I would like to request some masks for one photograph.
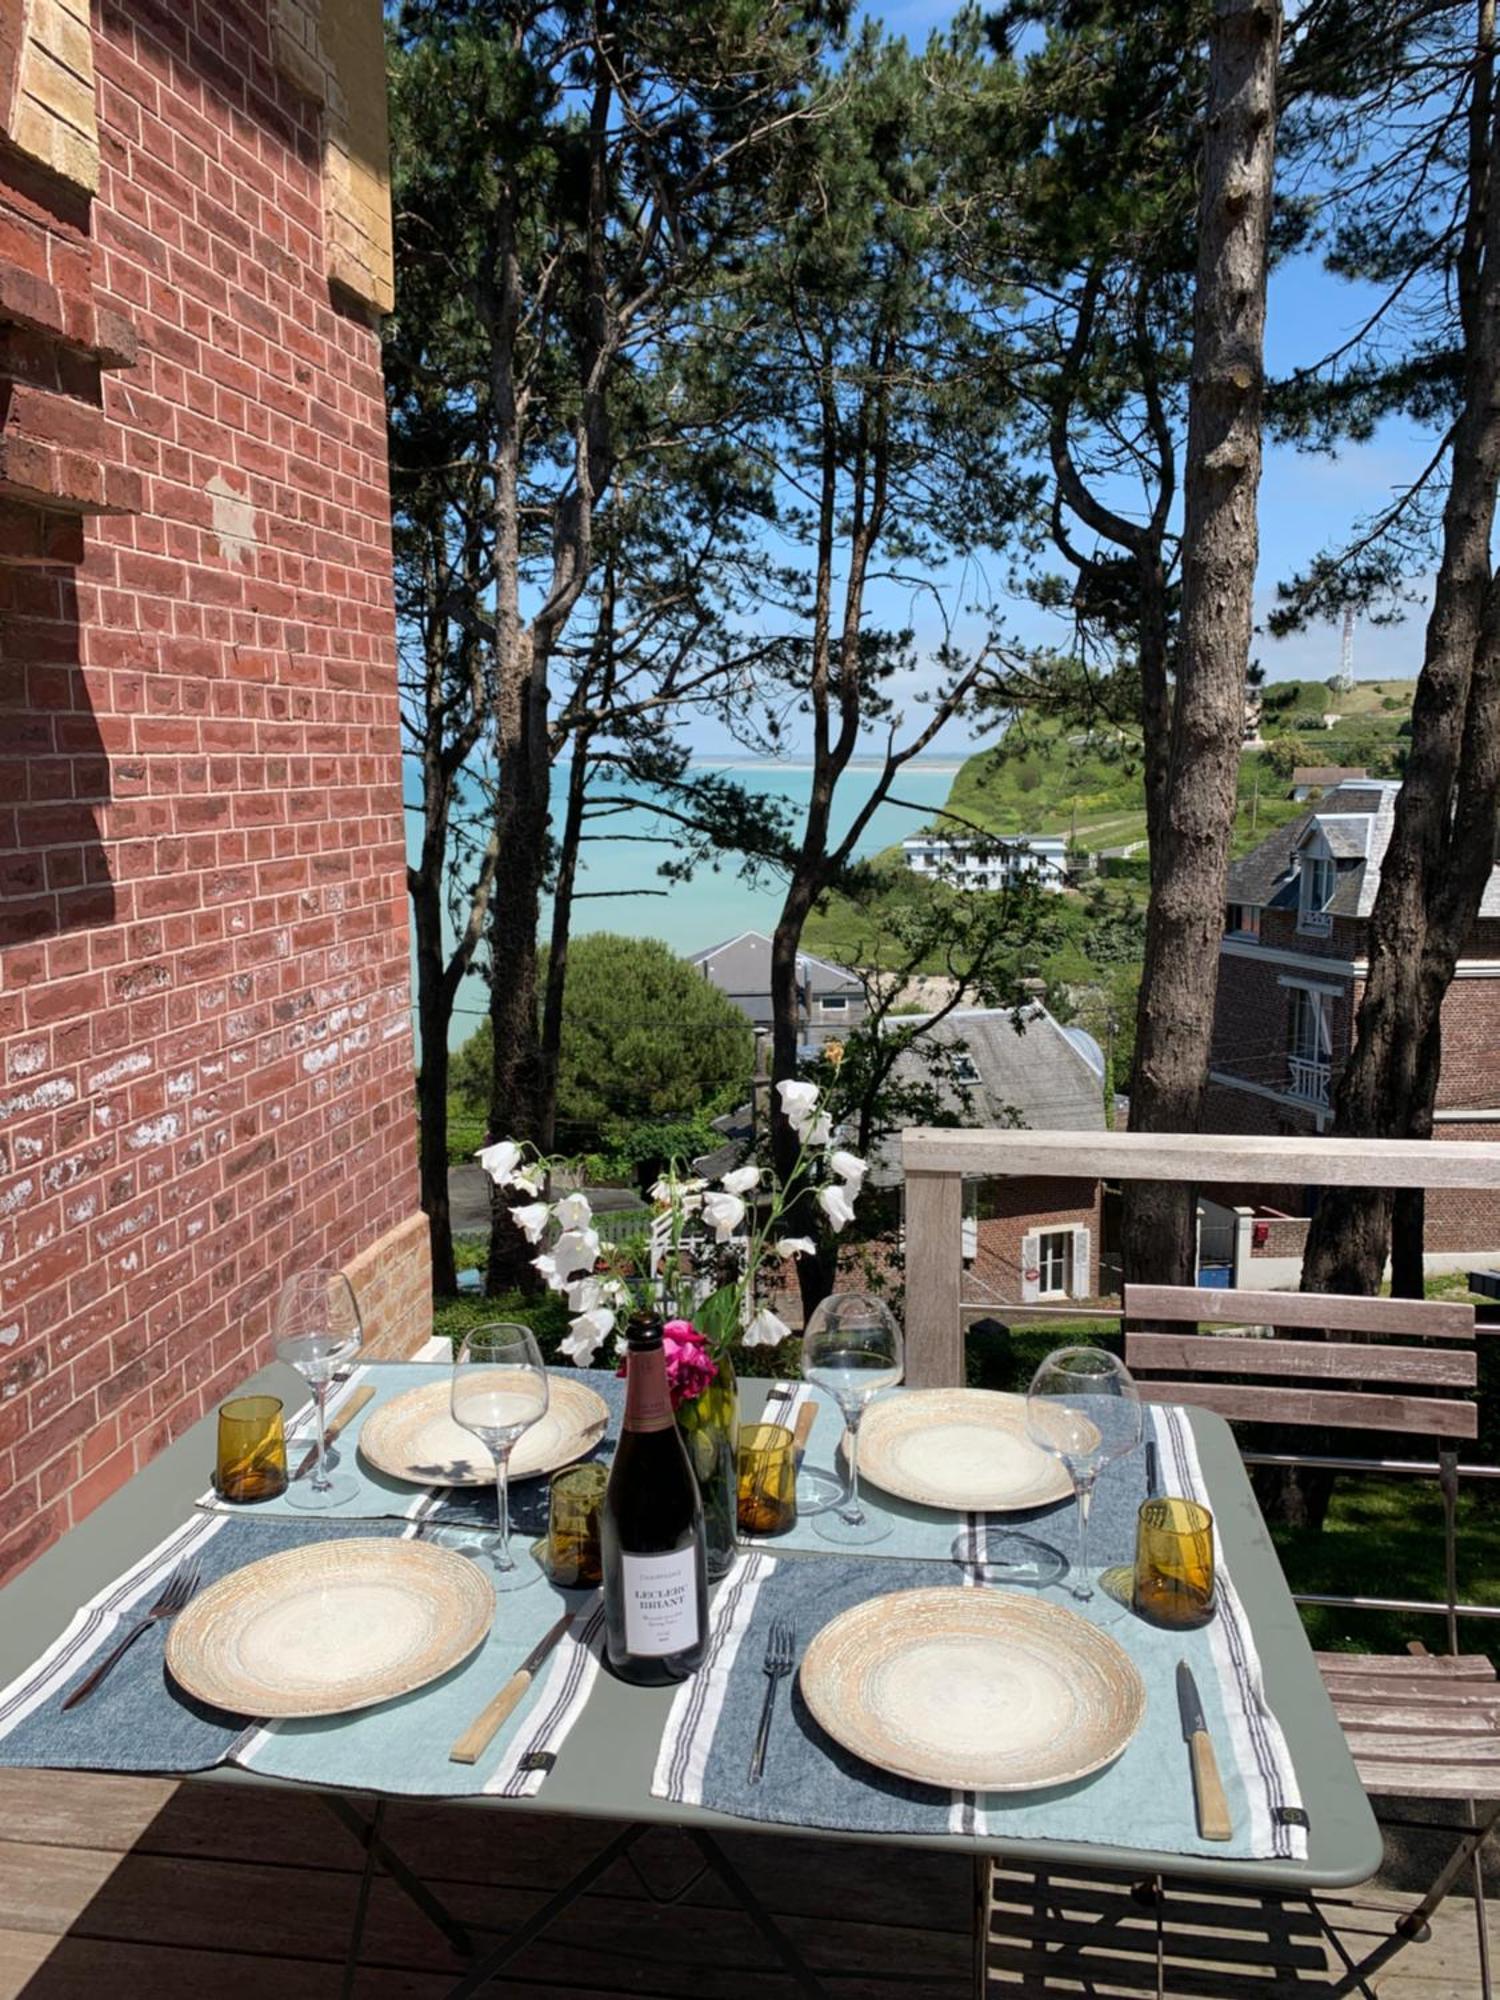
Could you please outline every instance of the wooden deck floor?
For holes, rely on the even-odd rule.
[[[64,1774],[0,1772],[0,2000],[336,2000],[362,1863],[360,1850],[317,1799],[236,1787]],[[970,1867],[943,1857],[745,1835],[725,1842],[734,1861],[840,2000],[960,2000],[972,1991]],[[650,1834],[492,1990],[513,2000],[733,1999],[793,1992],[714,1877],[696,1880],[698,1858],[675,1834]],[[492,1930],[518,1923],[613,1833],[606,1825],[411,1805],[390,1810],[385,1831],[462,1918]],[[1000,1882],[998,1915],[1014,1944],[997,1940],[991,1963],[995,1995],[1137,1995],[1154,1989],[1150,1920],[1120,1886],[1038,1887],[1020,1875]],[[1214,2000],[1314,1991],[1326,1960],[1314,1926],[1295,1911],[1278,1921],[1294,1969],[1283,1978],[1268,1973],[1255,1911],[1192,1900],[1174,1908],[1174,1922],[1195,1921],[1213,1931],[1223,1970],[1168,1989]],[[439,2000],[463,1965],[394,1885],[382,1879],[373,1893],[357,2000]],[[1470,1904],[1451,1901],[1432,1943],[1411,1949],[1379,1986],[1380,2000],[1465,2000],[1479,1991]],[[1128,1945],[1122,1984],[1091,1949],[1079,1954],[1081,1925],[1094,1947]],[[687,1889],[675,1908],[651,1901]]]

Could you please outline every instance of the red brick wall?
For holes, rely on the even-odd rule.
[[[350,1260],[384,1237],[418,1263],[404,868],[382,400],[375,329],[333,307],[326,275],[316,115],[271,68],[267,0],[112,0],[95,19],[102,185],[92,207],[34,169],[0,164],[1,371],[40,395],[7,398],[22,451],[7,467],[0,397],[0,1514],[0,1576],[31,1556],[212,1405],[267,1352],[270,1300],[281,1274],[304,1259]],[[122,313],[134,327],[140,358],[125,368],[88,313]],[[80,520],[97,504],[137,510]]]
[[[966,1274],[963,1295],[966,1303],[993,1300],[999,1303],[1019,1303],[1022,1299],[1022,1241],[1031,1230],[1049,1231],[1081,1225],[1090,1229],[1089,1293],[1097,1295],[1101,1225],[1100,1187],[1097,1182],[1036,1176],[1012,1180],[995,1178],[981,1183],[976,1255]]]

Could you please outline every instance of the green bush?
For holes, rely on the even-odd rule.
[[[1097,868],[1101,878],[1115,880],[1150,881],[1150,864],[1148,856],[1108,856],[1101,858]]]

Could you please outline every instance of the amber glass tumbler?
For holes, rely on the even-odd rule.
[[[788,1531],[796,1522],[796,1481],[795,1440],[791,1430],[781,1425],[760,1423],[741,1426],[738,1433],[738,1527],[743,1534],[772,1537]]]
[[[1139,1510],[1133,1604],[1138,1614],[1150,1622],[1169,1629],[1190,1629],[1208,1623],[1214,1611],[1214,1544],[1212,1516],[1207,1508],[1185,1498],[1164,1497],[1146,1501]]]
[[[602,1583],[602,1560],[600,1542],[600,1519],[608,1477],[607,1468],[596,1461],[566,1468],[553,1476],[549,1491],[549,1524],[546,1548],[546,1566],[552,1582],[565,1587],[594,1588]]]
[[[273,1498],[285,1492],[288,1480],[282,1401],[274,1397],[257,1395],[237,1398],[220,1407],[218,1427],[216,1485],[220,1498],[245,1505]]]

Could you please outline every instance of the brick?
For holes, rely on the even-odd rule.
[[[0,1222],[0,1329],[22,1328],[0,1359],[39,1356],[38,1371],[0,1408],[0,1483],[26,1525],[0,1544],[0,1574],[29,1559],[248,1373],[264,1350],[275,1286],[312,1249],[353,1266],[372,1332],[404,1351],[428,1330],[426,1227],[417,1205],[406,1015],[406,918],[382,391],[372,326],[330,308],[328,281],[339,255],[310,124],[264,104],[271,1],[94,10],[103,175],[94,209],[7,154],[0,169],[0,443],[27,446],[1,504],[0,841],[8,916],[37,933],[7,946],[0,981],[0,1142],[6,1191],[31,1175],[36,1191]],[[337,1008],[348,1012],[335,1037],[308,1032]],[[181,82],[213,67],[213,85],[189,95]]]
[[[0,435],[10,432],[79,451],[101,453],[103,448],[103,411],[79,400],[27,384],[0,382]]]

